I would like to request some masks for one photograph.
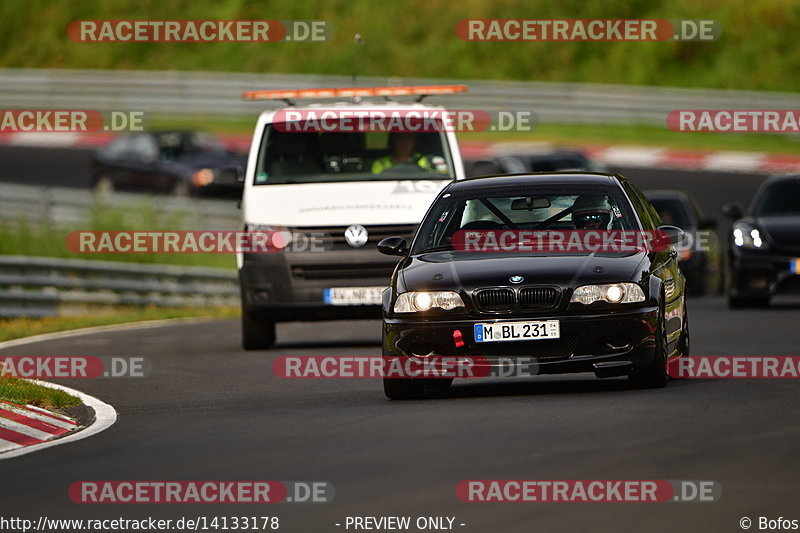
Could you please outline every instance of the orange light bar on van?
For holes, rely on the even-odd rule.
[[[315,98],[335,98],[387,96],[432,95],[437,95],[461,93],[467,91],[467,85],[425,85],[421,86],[404,86],[370,87],[338,88],[284,90],[270,90],[248,91],[243,93],[243,100],[255,100]]]

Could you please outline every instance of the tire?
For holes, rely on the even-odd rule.
[[[688,357],[690,354],[690,335],[689,324],[688,311],[684,306],[684,319],[683,321],[681,337],[679,341],[679,349],[682,355],[683,356]]]
[[[178,197],[189,197],[190,193],[189,185],[185,182],[181,180],[182,181],[176,181],[173,185],[171,191],[171,195]]]
[[[114,192],[115,187],[112,179],[107,175],[101,175],[95,180],[94,187],[94,191],[99,194],[110,194]]]
[[[453,382],[453,378],[442,378],[438,379],[427,379],[425,385],[427,389],[432,390],[442,391],[447,389],[451,386]]]
[[[654,334],[655,339],[654,356],[652,362],[636,370],[628,376],[629,383],[637,388],[660,388],[665,386],[668,380],[667,367],[666,341],[665,324],[665,314],[663,302],[659,307],[658,325]]]
[[[242,310],[241,321],[242,347],[246,350],[263,350],[272,348],[276,340],[276,330],[274,322],[258,322],[251,317],[243,306]]]
[[[733,309],[756,308],[769,306],[770,301],[769,297],[741,297],[728,295],[728,304],[729,308]]]
[[[390,399],[395,400],[404,400],[420,398],[424,395],[424,383],[418,380],[403,378],[383,378],[384,394]]]

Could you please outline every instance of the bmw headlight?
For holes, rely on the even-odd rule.
[[[399,313],[424,312],[434,308],[448,311],[451,310],[464,307],[464,302],[458,293],[453,291],[412,291],[399,294],[394,306],[394,312]]]
[[[767,245],[760,231],[752,225],[740,222],[733,225],[733,241],[736,246],[751,249],[765,249]]]
[[[613,284],[584,285],[579,287],[574,291],[570,300],[572,302],[588,305],[597,301],[601,301],[614,304],[623,303],[633,303],[645,301],[645,294],[639,285],[635,283],[617,283]]]

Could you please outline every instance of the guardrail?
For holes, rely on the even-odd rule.
[[[22,220],[34,224],[66,225],[80,229],[80,225],[88,222],[93,208],[100,207],[113,210],[123,219],[136,219],[145,205],[160,217],[169,217],[177,226],[169,229],[182,230],[241,230],[241,214],[234,199],[227,200],[186,198],[117,192],[98,198],[88,189],[34,186],[0,183],[0,221],[16,222]]]
[[[0,317],[41,317],[71,314],[98,306],[237,306],[239,301],[239,287],[235,271],[202,267],[190,267],[125,263],[54,258],[15,256],[0,256]]]
[[[169,114],[257,115],[264,108],[283,105],[279,103],[242,101],[241,93],[248,90],[352,86],[351,78],[342,76],[223,73],[172,71],[123,71],[32,69],[0,69],[0,108],[25,108],[121,110]],[[676,109],[800,109],[800,95],[793,93],[697,89],[581,83],[559,83],[364,77],[358,79],[358,85],[465,83],[470,87],[465,95],[430,97],[430,101],[461,109],[532,111],[544,122],[597,123],[647,123],[664,125],[667,114]]]

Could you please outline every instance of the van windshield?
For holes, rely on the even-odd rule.
[[[266,127],[264,139],[260,148],[253,185],[269,185],[273,184],[422,179],[429,180],[433,179],[452,180],[455,175],[445,132],[292,132],[278,124],[271,124]]]

